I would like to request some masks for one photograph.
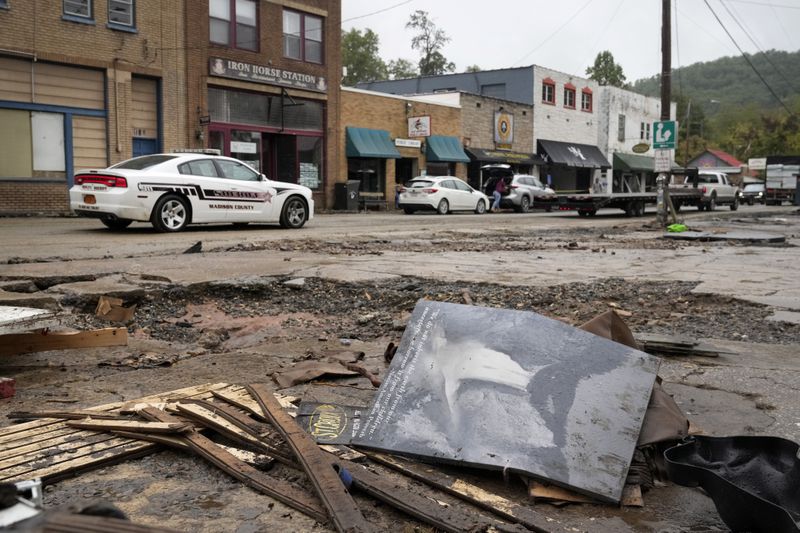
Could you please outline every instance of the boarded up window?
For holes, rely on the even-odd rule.
[[[92,109],[104,109],[104,77],[102,71],[74,68],[51,64],[35,63],[35,103],[50,104]]]
[[[131,124],[133,129],[132,136],[138,138],[147,138],[154,139],[158,137],[157,92],[157,82],[154,80],[135,77],[132,80],[132,99]]]
[[[0,57],[0,72],[2,72],[2,76],[0,76],[0,100],[4,100],[31,103],[31,62],[22,60]]]
[[[65,171],[64,135],[63,114],[54,113],[31,112],[31,128],[33,152],[33,170],[46,172],[50,171],[61,172]]]
[[[0,177],[12,178],[30,177],[32,173],[31,121],[30,112],[16,110],[0,109],[0,124],[4,125],[0,129]]]
[[[106,123],[104,118],[85,117],[73,116],[73,158],[75,170],[91,168],[103,168],[107,167]]]

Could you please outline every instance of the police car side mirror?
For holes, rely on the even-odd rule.
[[[259,177],[259,180],[262,181],[267,181],[267,178],[265,174],[261,173]]]

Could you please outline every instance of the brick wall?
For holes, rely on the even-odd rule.
[[[346,88],[341,91],[341,128],[342,148],[345,142],[345,130],[347,126],[384,130],[388,131],[390,138],[408,138],[408,126],[407,117],[431,116],[431,133],[435,135],[454,136],[462,140],[462,121],[461,108],[457,106],[432,103],[413,98],[407,98]],[[388,159],[386,166],[386,188],[387,200],[393,200],[394,189],[397,184],[394,159]],[[417,159],[420,171],[426,167],[425,153],[417,148],[397,147],[402,157]],[[347,158],[343,147],[338,162],[338,171],[339,181],[347,181]],[[466,180],[466,164],[457,162],[455,175]]]
[[[33,215],[37,214],[52,215],[65,214],[69,212],[69,200],[66,188],[63,183],[44,183],[9,181],[0,181],[0,215]]]
[[[463,134],[464,138],[469,140],[469,147],[495,150],[494,113],[502,107],[503,111],[513,115],[514,129],[514,136],[511,151],[532,153],[536,150],[533,144],[533,106],[512,102],[507,100],[470,94],[462,92],[460,100],[464,125]]]
[[[111,164],[132,156],[132,128],[129,120],[131,100],[131,75],[136,74],[161,80],[163,144],[168,149],[185,145],[187,122],[184,101],[186,82],[186,50],[183,12],[185,0],[137,0],[135,14],[135,33],[108,28],[108,0],[93,0],[93,21],[83,23],[65,20],[62,15],[62,2],[49,0],[9,1],[9,9],[0,10],[0,53],[20,58],[71,66],[99,68],[106,72],[106,130],[108,134],[107,159]],[[0,197],[0,213],[63,212],[68,207],[66,180],[60,184],[27,183],[16,180],[9,182],[0,182],[4,195]]]
[[[209,57],[216,57],[263,65],[316,76],[324,76],[328,82],[328,90],[324,93],[285,88],[291,97],[322,101],[325,107],[325,140],[322,189],[314,194],[318,207],[323,208],[332,205],[333,185],[339,178],[336,164],[343,139],[339,133],[339,82],[341,78],[341,0],[271,0],[258,3],[259,39],[260,46],[258,51],[243,50],[209,42],[208,0],[192,0],[191,9],[186,12],[184,22],[186,27],[187,47],[192,52],[186,55],[186,70],[188,75],[185,97],[185,110],[188,121],[186,146],[199,148],[207,145],[207,128],[200,128],[198,121],[199,116],[208,114],[208,85],[219,87],[279,95],[283,89],[279,86],[209,76]],[[283,56],[283,12],[284,8],[324,17],[324,42],[323,65],[289,59]],[[205,139],[200,141],[195,134],[203,130]]]

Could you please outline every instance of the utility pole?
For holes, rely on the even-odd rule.
[[[662,26],[661,43],[662,61],[661,84],[661,121],[670,121],[671,79],[671,0],[662,0]],[[657,221],[660,226],[666,226],[667,218],[667,203],[669,202],[667,182],[668,174],[662,172],[658,175],[657,182],[658,186],[657,203]]]

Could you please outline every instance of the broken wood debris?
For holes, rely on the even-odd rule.
[[[111,413],[106,413],[88,410],[77,410],[75,411],[46,411],[28,412],[18,411],[12,412],[7,415],[8,419],[23,420],[32,420],[44,418],[66,419],[77,420],[86,418],[105,419],[123,419],[119,414]]]
[[[368,379],[373,386],[377,388],[382,384],[382,380],[376,376],[368,370],[362,364],[351,362],[346,362],[340,361],[340,364],[349,370],[357,373]]]
[[[122,299],[108,296],[100,296],[95,311],[95,316],[110,322],[115,322],[126,323],[133,320],[136,305],[125,307]]]
[[[23,332],[35,329],[42,329],[54,326],[58,324],[58,320],[53,312],[48,310],[27,307],[5,306],[0,306],[0,335]]]
[[[254,489],[266,494],[322,523],[327,521],[326,513],[317,501],[287,482],[269,476],[237,458],[197,432],[193,431],[179,437],[193,452],[207,460],[228,474]],[[148,419],[163,422],[171,422],[175,420],[173,416],[161,410],[152,408],[147,408],[140,411],[141,415]]]
[[[523,525],[533,531],[545,531],[547,523],[545,519],[527,507],[518,504],[501,496],[487,491],[464,480],[449,475],[433,466],[420,463],[387,454],[372,452],[365,453],[369,459],[388,467],[404,475],[433,487],[481,508],[509,521]]]
[[[99,330],[68,332],[55,332],[44,330],[38,332],[16,333],[0,335],[0,356],[6,356],[45,351],[96,347],[125,346],[128,342],[127,328],[105,328]]]
[[[122,420],[99,420],[86,419],[82,420],[73,420],[65,422],[67,426],[76,428],[100,431],[111,431],[118,430],[132,432],[139,432],[161,434],[166,434],[185,433],[192,429],[191,425],[181,422],[170,423],[130,421]]]
[[[245,387],[259,404],[265,415],[281,434],[300,463],[314,486],[316,491],[329,513],[332,521],[339,532],[348,532],[368,531],[372,529],[365,520],[334,468],[329,458],[317,446],[313,440],[281,407],[270,391],[262,384],[255,384]]]
[[[636,333],[635,338],[645,352],[663,355],[692,356],[718,357],[721,355],[730,355],[732,352],[720,349],[711,344],[702,342],[688,337],[645,333]]]

